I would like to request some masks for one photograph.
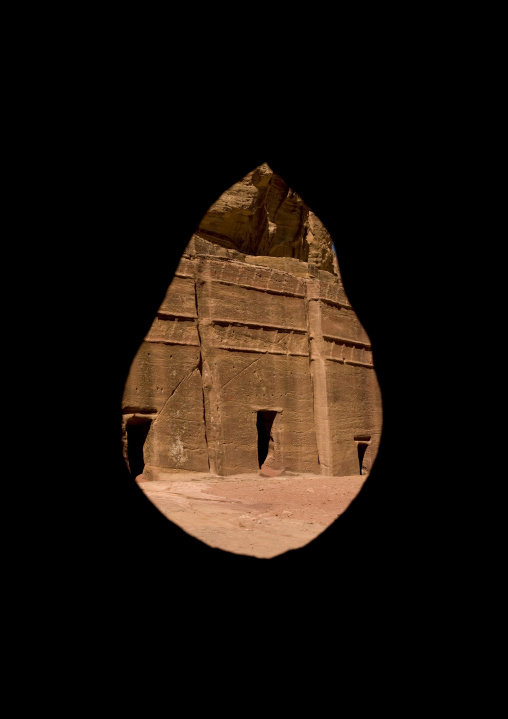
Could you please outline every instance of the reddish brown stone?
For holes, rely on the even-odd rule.
[[[304,202],[265,163],[223,194],[206,214],[186,248],[168,292],[133,363],[123,396],[125,459],[137,467],[145,463],[147,476],[156,476],[157,471],[193,471],[224,475],[259,472],[278,477],[284,470],[346,476],[367,472],[376,454],[381,430],[381,398],[373,365],[370,341],[346,297],[329,233]]]

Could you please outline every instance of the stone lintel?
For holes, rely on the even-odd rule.
[[[287,325],[283,326],[269,323],[260,323],[250,320],[243,321],[241,320],[235,320],[215,318],[211,318],[210,323],[211,325],[230,326],[238,326],[256,329],[278,330],[279,332],[290,333],[307,334],[307,327],[296,327]]]
[[[243,347],[238,346],[218,345],[210,345],[210,349],[218,350],[231,351],[260,354],[275,355],[291,356],[300,357],[308,357],[310,353],[302,353],[287,351],[283,351],[262,349]]]
[[[198,318],[197,314],[196,312],[192,313],[188,313],[182,312],[179,313],[163,311],[164,310],[158,310],[156,315],[158,319],[165,320],[176,320],[180,319],[187,320],[194,320]]]
[[[371,344],[356,339],[340,337],[328,334],[321,334],[322,338],[336,343],[337,344],[341,344],[349,346],[357,347],[365,349],[370,350],[372,349]]]
[[[210,282],[213,284],[220,284],[230,286],[240,287],[245,289],[254,290],[266,294],[281,295],[291,297],[296,297],[302,299],[306,298],[305,291],[299,292],[295,292],[290,290],[267,287],[265,288],[243,282],[236,282],[228,280],[212,278],[207,278],[206,282]]]
[[[148,337],[143,341],[153,344],[176,345],[194,347],[200,347],[199,341],[197,342],[182,341],[171,339],[160,339],[162,338],[152,339]]]
[[[334,300],[327,297],[320,296],[315,298],[309,298],[309,301],[320,301],[334,307],[338,307],[340,309],[344,309],[348,310],[353,311],[353,308],[350,304],[342,302],[338,300]]]
[[[131,406],[127,406],[122,409],[123,420],[127,420],[138,417],[141,418],[148,418],[153,420],[158,416],[159,412],[154,409],[147,410],[147,409],[138,408]]]
[[[327,363],[328,361],[335,362],[341,364],[363,367],[369,369],[374,369],[374,364],[364,363],[359,361],[349,360],[341,358],[330,357],[326,357],[325,360]]]

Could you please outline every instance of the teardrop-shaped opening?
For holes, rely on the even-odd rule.
[[[205,543],[236,553],[268,557],[302,546],[326,529],[347,507],[366,480],[379,446],[382,422],[381,398],[373,364],[371,343],[345,295],[332,239],[312,210],[264,163],[230,188],[209,208],[188,244],[156,317],[132,364],[123,398],[124,428],[124,458],[146,495],[168,518]]]

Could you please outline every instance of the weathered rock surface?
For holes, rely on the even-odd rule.
[[[202,220],[196,232],[197,236],[214,242],[224,247],[237,250],[247,255],[273,257],[293,258],[314,264],[318,268],[339,274],[329,235],[320,221],[297,194],[290,189],[281,177],[273,173],[266,163],[254,170],[228,190],[213,204]]]
[[[373,366],[370,342],[345,295],[330,235],[300,197],[264,164],[231,188],[209,209],[189,243],[159,311],[133,363],[123,397],[124,454],[134,473],[144,466],[167,470],[188,470],[223,475],[260,471],[276,477],[285,470],[345,476],[367,472],[377,451],[381,428],[381,399]]]

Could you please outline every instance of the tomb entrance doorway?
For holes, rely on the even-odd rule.
[[[370,450],[371,440],[370,436],[356,436],[355,441],[357,445],[359,468],[359,475],[369,475],[371,462],[370,460],[371,452]]]
[[[135,477],[143,473],[145,465],[143,448],[152,422],[152,418],[145,416],[135,415],[129,418],[126,422],[127,462],[132,476]]]
[[[277,412],[272,410],[259,410],[257,413],[257,422],[258,448],[258,459],[259,467],[261,468],[267,458],[270,451],[273,455],[274,447],[274,440],[272,432],[273,425],[277,414]]]
[[[256,424],[257,428],[258,450],[258,462],[260,470],[260,474],[264,476],[280,476],[284,471],[285,467],[282,461],[281,434],[281,411],[277,410],[262,409],[257,411],[257,417]]]

